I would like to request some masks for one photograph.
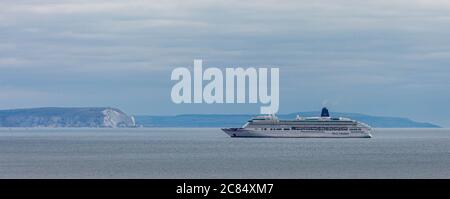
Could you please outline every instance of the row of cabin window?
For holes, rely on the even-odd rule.
[[[345,131],[349,130],[349,129],[345,127],[303,127],[299,128],[293,127],[291,128],[259,128],[262,130],[328,130],[341,131]],[[362,130],[359,128],[352,128],[350,130]]]

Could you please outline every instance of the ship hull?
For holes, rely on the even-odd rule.
[[[372,138],[371,134],[368,132],[361,132],[339,131],[312,131],[290,130],[256,130],[240,128],[223,128],[222,130],[231,137],[245,137],[250,138],[252,137],[257,138],[261,138],[265,137],[270,138]]]

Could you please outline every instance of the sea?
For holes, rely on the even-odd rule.
[[[230,138],[218,128],[127,128],[123,129],[83,128],[0,128],[0,178],[135,178],[188,178],[192,179],[203,178],[275,178],[292,178],[296,179],[313,178],[384,178],[450,178],[450,129],[374,129],[373,138]]]

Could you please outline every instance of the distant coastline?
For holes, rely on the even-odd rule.
[[[242,126],[246,121],[255,116],[256,115],[244,114],[184,114],[186,115],[166,116],[151,116],[141,115],[135,116],[136,124],[143,127],[231,127]],[[356,113],[330,112],[333,117],[345,117],[357,120],[366,123],[375,128],[442,128],[438,125],[425,122],[418,122],[407,118],[397,117],[374,116]],[[319,116],[320,112],[310,111],[312,112],[301,112],[286,114],[277,114],[278,118],[283,119],[290,119],[294,118],[298,115],[308,117]]]
[[[99,128],[142,127],[233,127],[240,126],[255,115],[247,114],[190,114],[171,116],[159,116],[143,115],[131,116],[117,108],[109,107],[44,107],[40,108],[35,108],[0,110],[0,127],[80,127]],[[408,118],[396,117],[377,116],[355,113],[331,112],[332,117],[345,117],[364,122],[375,128],[441,128],[440,126],[432,123],[414,121]],[[308,117],[321,115],[319,112],[296,112],[298,113],[282,114],[276,115],[282,119],[290,119],[294,118],[298,115]]]

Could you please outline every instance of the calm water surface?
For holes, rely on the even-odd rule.
[[[218,129],[158,129],[152,128],[132,129],[15,129],[1,128],[0,133],[0,178],[450,178],[450,129],[376,129],[372,139],[329,139],[311,138],[307,139],[271,138],[230,138]]]

